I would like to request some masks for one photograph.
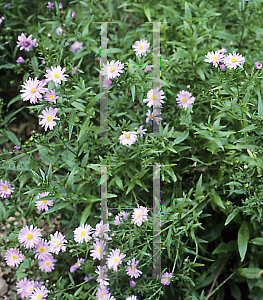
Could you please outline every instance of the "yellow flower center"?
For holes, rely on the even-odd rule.
[[[58,248],[61,244],[59,241],[57,244],[57,246]]]
[[[102,299],[104,295],[103,292],[100,296],[101,300]]]
[[[29,292],[32,292],[33,288],[34,287],[30,287],[29,290]]]
[[[50,122],[52,119],[52,117],[50,116],[47,117],[47,122]]]
[[[115,259],[114,257],[114,262],[116,262],[116,264],[119,260],[120,259],[116,257]]]
[[[37,298],[37,300],[41,300],[41,295],[38,295]]]
[[[47,266],[51,265],[50,264],[49,261],[46,261],[45,264]]]
[[[99,247],[97,250],[97,252],[101,252],[101,248]]]
[[[57,73],[55,73],[54,76],[55,78],[59,78],[59,74]]]
[[[213,61],[217,61],[219,59],[217,57],[213,57]]]
[[[139,218],[143,215],[141,213],[138,213],[137,217]]]
[[[53,95],[49,95],[49,98],[53,100],[54,98],[54,96]]]
[[[125,138],[128,139],[130,138],[130,134],[125,134]]]
[[[36,89],[35,88],[31,88],[31,93],[35,93],[36,91]]]
[[[111,72],[114,72],[115,70],[114,66],[113,68],[112,66],[110,69]]]
[[[7,187],[5,186],[4,185],[2,189],[4,190],[2,191],[7,191]]]
[[[47,203],[47,200],[43,200],[42,203],[45,203],[43,204]]]
[[[28,234],[27,236],[28,240],[30,240],[34,237],[33,236],[32,234]]]
[[[81,234],[81,236],[85,236],[85,231],[82,231]]]
[[[17,256],[16,255],[12,255],[12,259],[15,260],[17,259]]]
[[[142,44],[139,48],[142,50],[143,48]]]
[[[131,266],[131,269],[134,270],[136,268],[133,266]]]
[[[163,280],[166,282],[169,280],[166,278]]]
[[[155,100],[156,98],[155,94],[154,96],[153,94],[151,97],[152,100]]]
[[[151,116],[152,120],[154,117],[153,113]]]
[[[236,63],[237,61],[237,59],[236,58],[232,58],[232,63]]]
[[[44,251],[45,253],[45,248],[44,247],[40,247],[39,250],[39,252],[43,253]]]
[[[182,100],[183,103],[187,102],[187,98],[184,97]]]

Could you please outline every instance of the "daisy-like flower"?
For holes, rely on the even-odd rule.
[[[130,281],[130,286],[135,287],[136,286],[136,282],[134,281]]]
[[[17,289],[17,293],[22,297],[20,298],[27,298],[31,296],[33,292],[33,290],[39,286],[39,282],[37,281],[32,280],[28,280],[27,277],[25,277],[17,282],[16,285]]]
[[[145,71],[145,73],[147,73],[152,70],[150,66],[146,66]]]
[[[137,300],[137,296],[130,296],[125,299],[127,300]]]
[[[146,134],[147,129],[143,129],[143,125],[142,124],[139,128],[138,130],[137,128],[137,133],[141,134],[140,135],[141,138],[144,134]]]
[[[48,273],[53,271],[55,267],[55,263],[56,261],[50,253],[49,255],[44,258],[45,259],[39,260],[39,268],[41,271],[45,271],[45,273]]]
[[[20,51],[21,50],[25,49],[23,50],[28,51],[33,47],[32,36],[31,34],[28,38],[24,35],[24,34],[23,32],[19,37],[18,35],[17,47],[20,47]]]
[[[92,250],[91,251],[90,255],[95,259],[101,260],[106,253],[105,250],[106,243],[102,240],[95,238],[96,242],[97,243],[93,243],[93,245],[94,249]]]
[[[123,73],[124,64],[119,61],[116,61],[116,63],[113,59],[110,63],[108,61],[106,65],[104,64],[103,63],[103,67],[100,72],[102,76],[108,76],[105,78],[109,79],[112,79],[120,76],[120,73]]]
[[[35,288],[31,296],[30,300],[41,300],[46,299],[46,298],[48,295],[48,290],[43,286]]]
[[[57,87],[57,84],[61,84],[61,81],[67,81],[66,76],[70,76],[64,73],[66,69],[64,67],[62,70],[60,66],[58,66],[54,68],[51,65],[51,70],[49,69],[46,70],[47,74],[45,74],[45,76],[49,82],[51,79],[55,84]]]
[[[170,280],[173,276],[173,274],[171,273],[166,272],[162,275],[161,282],[161,283],[165,285],[169,285],[170,284]]]
[[[79,227],[74,230],[74,240],[78,243],[82,243],[85,239],[85,242],[88,242],[88,240],[92,239],[90,235],[91,233],[92,227],[90,225],[84,224],[83,225]]]
[[[56,100],[60,97],[55,95],[55,90],[51,90],[50,92],[48,91],[45,95],[45,100],[49,102],[52,102],[56,104]]]
[[[106,296],[110,295],[109,290],[106,286],[99,286],[98,291],[97,290],[96,295],[97,299],[101,299],[104,300]]]
[[[42,111],[42,115],[39,115],[40,119],[41,117],[42,119],[39,123],[40,126],[41,124],[41,127],[45,127],[45,130],[46,132],[49,127],[52,131],[54,127],[57,123],[53,120],[60,120],[60,118],[56,117],[56,114],[58,110],[57,108],[53,109],[52,107],[49,107],[49,110],[46,106],[45,110]]]
[[[147,94],[147,98],[142,100],[144,101],[142,102],[146,103],[149,108],[152,106],[154,107],[152,108],[161,107],[162,103],[164,103],[165,102],[161,99],[165,99],[164,92],[158,88],[154,88],[156,89],[151,89]]]
[[[208,58],[203,61],[210,63],[213,63],[213,66],[217,67],[220,62],[223,62],[224,58],[224,54],[219,50],[215,51],[214,53],[214,51],[208,52],[206,56]]]
[[[109,223],[105,224],[103,224],[103,220],[101,220],[101,222],[97,224],[96,225],[95,232],[93,233],[93,237],[97,237],[102,238],[104,235],[104,237],[106,240],[110,240],[111,239],[106,232],[111,230],[109,228]]]
[[[149,209],[145,207],[141,206],[140,205],[140,208],[138,204],[138,208],[135,208],[132,215],[132,222],[139,226],[141,226],[144,221],[148,220],[147,216]]]
[[[109,269],[113,268],[114,271],[118,271],[117,270],[118,265],[122,263],[122,259],[126,256],[126,254],[120,253],[120,249],[114,249],[116,250],[112,250],[111,254],[109,254],[107,260],[107,264]]]
[[[50,234],[51,239],[50,242],[51,250],[49,250],[53,253],[58,254],[60,250],[63,252],[66,250],[66,246],[64,244],[68,243],[67,242],[67,240],[65,240],[65,236],[61,233],[57,231],[56,231],[54,235]]]
[[[3,180],[0,180],[0,197],[7,198],[9,198],[14,189],[15,188],[11,188],[10,181],[9,183],[6,179],[4,183]]]
[[[19,56],[17,60],[15,61],[18,63],[24,63],[24,60],[22,56]]]
[[[26,226],[21,229],[18,235],[18,238],[19,242],[23,244],[26,248],[30,249],[34,247],[35,247],[36,244],[40,242],[41,238],[40,239],[41,235],[40,229],[36,227],[34,229],[33,225],[30,225],[30,227]]]
[[[70,50],[71,52],[75,54],[77,52],[83,48],[83,42],[80,42],[76,41],[71,45]]]
[[[136,41],[135,44],[136,45],[131,46],[134,48],[135,54],[136,56],[140,56],[145,55],[146,57],[147,52],[150,52],[149,47],[150,47],[150,43],[148,43],[148,40],[143,39],[143,40],[141,39],[140,41]]]
[[[126,132],[127,131],[122,131],[123,134],[119,137],[120,143],[123,145],[128,145],[130,146],[135,143],[137,139],[137,135],[136,132],[132,131]]]
[[[31,100],[30,101],[31,104],[35,104],[38,103],[38,98],[41,102],[42,100],[42,94],[40,93],[44,93],[48,90],[45,88],[43,88],[43,85],[36,77],[33,81],[33,79],[29,77],[29,78],[22,86],[22,87],[24,89],[19,91],[23,94],[21,96],[24,102],[25,101]]]
[[[226,53],[228,51],[224,48],[221,48],[219,51],[222,53]]]
[[[35,257],[36,258],[40,260],[44,260],[45,259],[52,254],[50,254],[50,249],[49,242],[43,239],[41,239],[40,242],[37,243],[35,247],[36,252]]]
[[[44,200],[36,201],[35,204],[38,210],[43,210],[47,211],[49,208],[49,206],[53,206],[53,203],[54,199],[52,200]],[[44,193],[39,193],[39,194],[36,198],[36,199],[40,199],[41,198],[49,195],[49,192],[42,192]]]
[[[184,107],[182,108],[187,109],[190,105],[194,103],[195,99],[190,92],[182,90],[183,91],[180,91],[177,95],[176,102],[177,100],[178,106]]]
[[[110,284],[106,281],[109,280],[107,276],[108,275],[104,273],[107,271],[107,267],[105,265],[103,266],[97,266],[97,270],[94,272],[98,274],[98,278],[95,280],[100,283],[100,287],[101,286],[109,285]]]
[[[6,253],[4,259],[6,260],[6,264],[9,266],[16,267],[14,266],[18,267],[21,262],[23,261],[24,257],[24,255],[19,250],[15,248],[10,248]]]
[[[138,265],[139,261],[135,261],[135,258],[133,258],[132,261],[130,259],[127,264],[128,264],[128,266],[126,270],[126,274],[130,276],[131,278],[133,277],[138,278],[142,272],[135,267]]]
[[[73,265],[70,267],[70,273],[74,273],[79,267],[81,270],[81,263],[82,263],[86,260],[82,258],[78,258],[77,262]]]
[[[229,69],[231,70],[232,68],[236,69],[238,65],[239,66],[242,68],[244,67],[240,64],[245,62],[245,58],[240,54],[233,51],[233,54],[229,53],[229,55],[224,58],[224,62]]]
[[[262,64],[259,62],[255,62],[254,64],[256,69],[261,69],[262,68]]]
[[[146,119],[146,123],[152,123],[152,121],[154,121],[159,125],[161,120],[163,119],[160,117],[156,117],[160,114],[159,113],[157,109],[154,109],[152,113],[151,112],[149,109],[148,112],[146,114],[147,118]]]
[[[127,216],[130,214],[124,211],[121,211],[116,217],[115,215],[115,219],[114,223],[115,225],[119,225],[124,221],[122,220],[127,220]]]

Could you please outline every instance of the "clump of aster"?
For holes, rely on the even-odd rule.
[[[11,188],[10,181],[9,183],[6,179],[4,183],[3,180],[0,180],[0,197],[7,198],[9,198],[14,189],[15,188]]]
[[[110,240],[111,239],[106,232],[111,230],[109,228],[109,223],[105,224],[103,224],[103,220],[101,220],[101,222],[97,224],[96,225],[95,232],[93,233],[93,237],[97,237],[102,238],[103,236],[106,240]]]
[[[26,51],[28,51],[33,47],[37,47],[38,45],[36,41],[36,39],[32,40],[32,33],[31,35],[27,37],[26,37],[23,32],[19,37],[18,35],[17,47],[20,47],[20,50],[24,50],[23,49]]]
[[[20,279],[16,284],[17,289],[17,293],[22,297],[20,298],[29,298],[32,294],[35,288],[36,288],[41,285],[40,284],[38,281],[30,280],[26,279],[28,278],[27,277]]]
[[[128,145],[130,146],[135,143],[137,139],[137,135],[136,132],[132,131],[126,132],[127,131],[122,131],[122,135],[119,138],[121,144],[124,145]]]
[[[76,53],[83,48],[83,42],[80,42],[76,41],[71,45],[70,50],[74,55]]]
[[[93,243],[93,245],[94,249],[92,250],[91,251],[90,255],[95,259],[101,260],[106,253],[105,250],[106,243],[104,241],[97,238],[95,238],[96,243]]]
[[[117,271],[118,265],[122,263],[122,259],[126,256],[126,254],[120,253],[120,249],[114,249],[116,250],[112,250],[112,252],[108,255],[107,260],[107,264],[109,269],[113,268],[114,271]]]
[[[141,39],[140,41],[136,41],[135,44],[136,45],[131,46],[134,48],[135,54],[136,56],[140,56],[145,55],[146,57],[147,52],[150,52],[149,48],[150,46],[150,42],[149,44],[148,40],[143,39],[143,40]]]
[[[53,271],[55,267],[55,263],[56,261],[50,253],[49,255],[48,255],[44,258],[40,260],[39,261],[39,268],[40,270],[45,272],[46,273],[52,272]]]
[[[45,95],[45,100],[49,102],[52,102],[56,104],[56,100],[60,97],[55,95],[55,90],[50,90],[52,91],[48,91]]]
[[[121,213],[117,213],[119,214],[115,216],[115,220],[114,223],[115,225],[119,225],[124,221],[122,220],[127,220],[127,216],[130,214],[124,211],[119,212]]]
[[[57,84],[61,84],[61,81],[67,81],[66,76],[70,76],[64,73],[66,69],[64,67],[62,70],[60,66],[58,66],[53,68],[53,66],[51,66],[51,70],[49,69],[46,70],[47,74],[45,74],[45,78],[46,77],[48,81],[50,81],[52,80],[55,84],[57,87]]]
[[[148,112],[146,114],[147,118],[146,119],[146,123],[152,123],[152,121],[156,122],[159,126],[161,120],[163,119],[160,117],[158,117],[159,113],[157,109],[154,109],[152,113],[151,112],[149,109]]]
[[[70,273],[74,273],[79,267],[81,270],[81,263],[82,263],[86,260],[82,258],[78,258],[77,262],[73,265],[70,267]]]
[[[262,68],[262,64],[259,62],[255,62],[254,64],[256,69],[261,69]]]
[[[170,284],[170,280],[173,276],[173,274],[171,273],[166,272],[162,275],[161,282],[161,283],[165,285],[169,285]]]
[[[6,260],[6,264],[9,266],[15,267],[16,266],[17,268],[22,261],[23,261],[24,257],[24,255],[19,250],[15,248],[12,248],[8,250],[5,255],[4,258]]]
[[[35,253],[35,258],[40,259],[38,260],[43,260],[47,258],[47,257],[51,255],[50,253],[50,249],[49,242],[43,239],[42,239],[35,245],[36,255]]]
[[[194,103],[195,99],[190,92],[182,90],[183,91],[180,91],[177,95],[176,102],[177,100],[178,106],[184,107],[182,108],[187,109],[190,105]]]
[[[19,56],[17,60],[15,61],[18,63],[24,63],[24,60],[22,56]]]
[[[64,235],[61,233],[57,231],[56,231],[54,235],[50,234],[51,239],[50,241],[50,245],[51,249],[50,252],[57,254],[61,251],[64,252],[66,250],[66,246],[64,244],[68,243],[67,242]]]
[[[46,298],[48,295],[48,290],[43,286],[35,288],[31,296],[30,300],[41,300],[46,299]]]
[[[56,114],[58,110],[57,108],[53,109],[52,107],[47,108],[46,106],[45,110],[42,111],[42,115],[39,115],[40,119],[41,117],[42,119],[39,123],[40,126],[41,124],[41,127],[45,127],[45,131],[47,131],[48,127],[51,130],[53,130],[54,126],[58,123],[55,122],[55,120],[60,120],[60,118],[56,117]]]
[[[152,105],[154,107],[152,108],[161,107],[162,103],[165,101],[161,100],[165,98],[164,93],[164,92],[158,88],[154,88],[156,89],[151,89],[151,90],[147,92],[147,98],[142,100],[145,104],[146,102],[149,109]]]
[[[107,278],[107,274],[105,274],[107,270],[107,268],[104,264],[104,266],[97,266],[97,270],[94,272],[98,274],[98,279],[97,277],[96,281],[99,282],[100,286],[103,286],[108,285],[110,284],[106,281],[110,279]]]
[[[87,242],[91,239],[92,239],[90,235],[92,230],[93,230],[91,226],[86,224],[84,225],[83,223],[83,225],[79,227],[74,230],[74,240],[78,243],[82,243],[85,239],[85,242]]]
[[[40,93],[44,93],[48,90],[45,88],[43,88],[43,83],[36,78],[33,81],[33,79],[29,77],[29,78],[22,86],[23,90],[21,90],[19,91],[23,94],[21,96],[24,102],[29,100],[31,104],[35,104],[38,103],[38,100],[42,101],[42,94]]]
[[[132,260],[130,260],[127,262],[128,266],[126,269],[126,274],[132,278],[133,277],[138,278],[142,272],[136,268],[139,262],[139,260],[137,261],[136,262],[134,257]]]
[[[136,128],[138,134],[139,132],[141,138],[142,137],[143,137],[144,134],[146,134],[147,129],[143,129],[143,125],[142,125],[138,128]]]
[[[53,203],[54,199],[50,200],[44,200],[36,201],[35,204],[37,208],[37,209],[41,211],[42,210],[48,211],[49,207],[49,206],[53,206]],[[45,197],[49,195],[49,192],[42,192],[44,193],[39,193],[39,195],[35,198],[37,199],[41,199],[39,198]]]
[[[27,225],[21,229],[18,235],[18,239],[20,243],[24,245],[26,248],[30,249],[34,248],[36,244],[40,242],[41,238],[40,239],[41,235],[40,229],[36,227],[34,228],[31,224],[29,228]]]
[[[231,70],[232,68],[236,69],[237,67],[238,66],[242,68],[244,67],[241,64],[245,62],[245,58],[240,54],[233,51],[233,54],[229,53],[229,55],[224,58],[224,62],[229,69]]]
[[[143,222],[146,222],[144,221],[148,220],[147,216],[149,209],[145,207],[141,206],[140,205],[140,208],[138,204],[138,208],[135,208],[132,214],[132,222],[139,226],[141,226]]]
[[[223,62],[224,58],[224,54],[219,50],[215,51],[214,53],[214,51],[208,52],[206,56],[208,58],[203,61],[210,63],[213,63],[213,66],[217,67],[220,62]]]
[[[101,73],[102,76],[106,76],[107,79],[112,79],[120,76],[120,73],[123,73],[124,64],[119,61],[116,61],[116,63],[113,59],[110,63],[108,61],[106,65],[104,63],[103,66],[100,73]]]

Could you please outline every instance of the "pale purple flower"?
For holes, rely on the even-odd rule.
[[[110,240],[111,239],[106,232],[111,230],[109,228],[109,223],[103,224],[103,220],[101,220],[101,222],[96,224],[95,232],[93,233],[93,237],[97,237],[102,238],[103,236],[106,240]]]
[[[182,90],[183,91],[180,91],[177,95],[176,102],[177,100],[178,106],[185,108],[183,109],[186,109],[191,105],[194,103],[195,99],[190,92]]]
[[[24,63],[24,60],[22,56],[19,56],[17,60],[15,61],[18,63]]]
[[[40,259],[38,260],[43,260],[47,258],[47,257],[51,255],[50,253],[50,249],[49,242],[43,239],[42,239],[35,245],[36,255],[35,253],[35,258]]]
[[[7,3],[6,5],[5,3],[5,8],[9,8],[11,5],[11,3]]]
[[[72,68],[73,71],[72,72],[73,75],[76,73],[77,67],[77,66],[73,67]]]
[[[152,70],[150,66],[146,66],[145,71],[147,73]]]
[[[17,151],[19,151],[20,147],[18,146],[14,146],[14,150]]]
[[[122,259],[126,256],[126,254],[120,253],[120,249],[114,249],[116,250],[112,250],[112,252],[108,255],[107,260],[107,264],[109,269],[113,268],[114,271],[118,271],[117,270],[118,265],[122,263]]]
[[[83,42],[80,42],[76,41],[71,45],[70,50],[71,52],[75,54],[77,52],[81,49],[83,48]]]
[[[190,87],[190,85],[185,86],[189,89]]]
[[[136,282],[134,281],[130,281],[130,286],[135,287],[136,286]]]
[[[221,50],[216,50],[218,51],[213,52],[215,51],[208,52],[206,56],[208,58],[203,61],[210,63],[213,63],[213,66],[217,67],[220,62],[223,62],[224,58],[224,54],[219,51]]]
[[[103,266],[97,266],[97,270],[94,272],[98,274],[98,278],[95,280],[100,283],[100,286],[108,285],[110,284],[106,281],[109,280],[107,276],[108,275],[104,273],[107,271],[107,267],[105,265]]]
[[[63,31],[61,27],[59,25],[55,30],[56,34],[60,36],[62,35],[62,31]]]
[[[72,18],[75,18],[76,17],[76,13],[74,12],[72,12]]]
[[[137,139],[137,135],[136,132],[132,131],[126,132],[127,131],[122,131],[122,135],[119,138],[121,144],[124,145],[128,145],[130,146],[135,143]]]
[[[85,242],[87,242],[91,239],[92,239],[90,235],[92,230],[93,230],[91,226],[86,224],[84,225],[83,223],[83,225],[79,227],[74,230],[74,240],[78,243],[82,243],[85,239]]]
[[[81,263],[82,263],[86,260],[82,258],[78,258],[77,262],[73,265],[70,267],[70,273],[74,273],[79,267],[81,270]]]
[[[21,50],[25,49],[23,50],[28,51],[33,47],[32,36],[31,34],[28,38],[24,35],[24,34],[23,32],[19,37],[18,35],[17,47],[20,47],[20,51]]]
[[[7,198],[9,198],[14,189],[15,188],[11,188],[10,181],[9,183],[6,179],[4,183],[3,180],[0,180],[0,197]]]
[[[165,285],[169,285],[170,284],[170,280],[173,276],[173,274],[171,273],[166,272],[162,275],[161,282],[161,283]]]
[[[45,76],[49,82],[50,80],[54,81],[54,82],[57,87],[57,84],[61,84],[61,81],[67,81],[66,77],[64,76],[70,76],[64,73],[66,69],[64,67],[62,70],[60,66],[58,66],[54,68],[51,65],[51,70],[48,69],[46,70],[47,74],[45,74]]]
[[[23,261],[24,257],[24,255],[19,250],[15,248],[12,248],[8,250],[5,255],[4,258],[6,260],[6,264],[9,266],[15,267],[16,266],[17,268],[22,261]]]
[[[23,244],[26,248],[30,249],[34,247],[41,239],[41,234],[40,229],[36,227],[34,228],[31,224],[29,228],[27,225],[21,229],[18,235],[18,238],[19,242]]]
[[[40,81],[36,78],[33,81],[33,79],[29,77],[29,78],[22,86],[23,90],[20,90],[23,101],[27,101],[29,100],[31,104],[35,104],[39,102],[37,101],[40,100],[42,101],[42,97],[43,97],[41,93],[44,93],[48,90],[45,88],[43,88],[43,86]]]
[[[91,252],[90,255],[94,258],[92,259],[96,259],[101,260],[105,254],[106,254],[105,249],[106,244],[105,241],[95,238],[96,243],[93,243],[93,245],[94,249],[89,252]]]
[[[52,8],[53,8],[54,3],[48,2],[47,8],[51,9]]]
[[[41,124],[41,127],[45,127],[45,130],[46,132],[49,126],[50,130],[53,130],[54,126],[58,123],[55,122],[55,120],[60,120],[60,118],[56,117],[56,114],[58,110],[57,108],[55,109],[54,109],[51,107],[49,107],[49,110],[46,106],[45,110],[42,111],[42,115],[39,115],[40,119],[41,117],[42,119],[39,123],[40,126]]]
[[[220,64],[220,66],[219,66],[221,71],[225,71],[225,65],[224,64]]]
[[[233,51],[233,54],[229,53],[229,54],[226,58],[225,56],[224,62],[229,69],[231,70],[232,68],[236,69],[238,65],[239,66],[242,68],[244,67],[241,64],[245,62],[245,58],[240,54]]]
[[[50,37],[51,35],[51,33],[48,33],[47,36]]]
[[[121,213],[117,213],[119,214],[115,216],[115,220],[114,223],[115,225],[119,225],[124,221],[122,220],[127,220],[127,216],[130,214],[124,211],[119,212]]]
[[[144,221],[148,220],[147,216],[149,209],[145,207],[141,206],[140,205],[140,208],[138,204],[138,208],[135,208],[132,214],[132,222],[139,226],[141,226],[143,222],[146,222]]]
[[[262,68],[262,64],[259,62],[255,62],[254,64],[256,69],[261,69]]]
[[[56,261],[50,253],[49,255],[48,255],[44,258],[40,260],[39,261],[39,268],[40,270],[45,272],[46,273],[52,272],[55,268],[55,263]]]
[[[146,134],[147,129],[143,129],[143,125],[142,124],[139,128],[138,130],[137,128],[137,133],[141,134],[140,135],[141,138],[144,134]]]
[[[134,257],[133,259],[128,261],[128,267],[126,269],[126,274],[132,278],[133,277],[138,278],[142,272],[136,268],[139,262],[139,260],[137,261],[136,262]]]
[[[233,41],[230,41],[230,45],[233,45]]]
[[[45,95],[45,100],[49,102],[52,102],[56,104],[56,100],[60,97],[55,95],[55,90],[50,90],[52,91],[48,91]]]
[[[61,3],[59,3],[59,8],[62,9],[63,8],[63,4]]]
[[[109,89],[107,88],[112,84],[112,80],[107,78],[107,76],[103,81],[103,86],[105,89]]]
[[[48,295],[48,291],[44,286],[40,286],[40,287],[35,288],[31,296],[30,300],[41,300],[46,299],[46,298]]]
[[[219,51],[222,53],[227,53],[227,50],[225,48],[221,48]]]
[[[112,79],[116,77],[118,77],[121,75],[118,73],[123,73],[122,69],[124,68],[124,64],[119,61],[116,61],[116,63],[113,59],[110,63],[108,61],[106,65],[104,64],[103,63],[103,67],[100,72],[102,76],[107,76],[108,79]]]
[[[43,210],[47,211],[49,208],[49,206],[53,206],[53,203],[54,199],[50,200],[44,200],[36,201],[35,206],[36,204],[37,209],[41,211],[42,210]],[[42,192],[44,193],[40,193],[36,198],[36,199],[40,199],[40,198],[48,196],[50,192]]]
[[[109,290],[106,286],[99,286],[98,291],[97,290],[96,295],[97,299],[99,299],[104,300],[106,296],[110,295]]]
[[[143,39],[143,40],[141,39],[140,41],[136,41],[135,44],[136,45],[131,46],[134,48],[135,54],[136,56],[140,56],[145,55],[146,57],[147,52],[150,52],[149,47],[150,47],[150,43],[148,43],[148,40]]]
[[[165,99],[164,92],[158,88],[154,88],[156,89],[151,89],[151,90],[147,92],[147,98],[142,100],[144,101],[142,102],[146,103],[149,108],[152,106],[153,106],[153,108],[159,107],[165,102],[161,99]]]
[[[58,254],[60,250],[63,252],[66,250],[66,246],[64,244],[68,243],[67,242],[67,240],[65,240],[65,236],[61,233],[57,231],[56,231],[54,235],[50,234],[51,239],[50,242],[51,249],[50,251],[56,254]]]
[[[17,289],[17,293],[22,297],[20,298],[27,298],[31,296],[35,288],[37,288],[39,286],[39,282],[37,281],[32,280],[28,280],[27,277],[25,277],[17,282],[16,285]]]
[[[147,113],[146,112],[147,117],[146,119],[146,123],[152,123],[152,121],[154,121],[159,125],[161,120],[163,119],[160,117],[156,117],[160,114],[159,113],[157,109],[154,109],[152,113],[151,112],[149,109]]]

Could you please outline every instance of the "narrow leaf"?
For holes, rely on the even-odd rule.
[[[238,232],[238,246],[239,252],[241,259],[241,263],[244,260],[246,252],[247,252],[247,248],[249,237],[249,230],[248,225],[246,221],[243,221],[243,222]]]

